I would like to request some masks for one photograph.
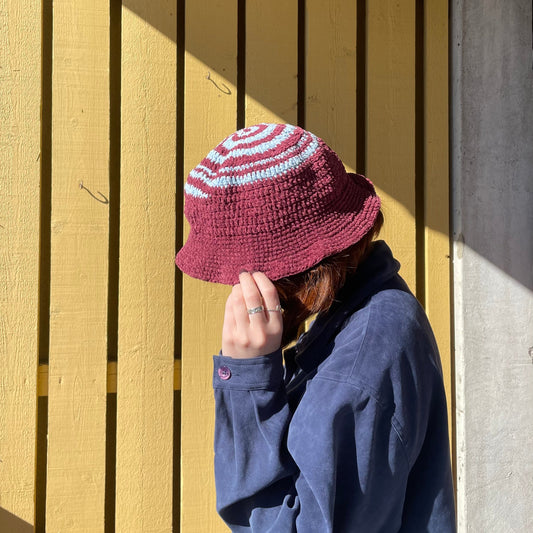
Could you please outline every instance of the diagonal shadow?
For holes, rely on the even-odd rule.
[[[0,507],[0,531],[7,533],[33,533],[34,529],[32,525],[6,510]]]
[[[179,4],[185,3],[185,0],[151,0],[147,2],[146,0],[122,0],[122,6],[133,12],[142,19],[168,38],[175,43],[177,42],[177,33],[178,29],[176,23],[176,16]],[[121,0],[112,0],[112,2],[118,2]]]
[[[485,259],[528,289],[533,290],[533,270],[531,266],[533,259],[533,249],[530,243],[521,250],[521,257],[511,260],[506,242],[496,242],[490,238],[480,238],[477,234],[470,240],[468,235],[460,234],[453,237],[461,244],[465,244]],[[184,13],[184,0],[155,0],[148,2],[141,0],[123,0],[123,6],[132,11],[178,45],[178,53],[183,45],[183,21],[176,22],[175,13]],[[227,72],[218,72],[216,67],[220,62],[217,44],[226,39],[236,39],[234,33],[228,32],[222,21],[216,34],[206,31],[202,39],[189,40],[187,52],[209,66],[204,78],[197,82],[210,84],[216,92],[227,77]],[[519,64],[513,69],[505,68],[505,54],[501,53],[497,60],[501,62],[501,68],[506,70],[507,76],[503,80],[497,76],[491,84],[503,82],[509,91],[500,88],[495,108],[507,109],[512,103],[507,96],[518,86],[527,85],[524,76],[532,77],[531,68],[526,74]],[[488,221],[508,215],[508,210],[502,204],[501,199],[509,201],[509,195],[503,189],[498,197],[490,198],[488,202],[480,203],[479,216]],[[416,174],[420,174],[420,170],[423,166],[424,155],[420,148],[423,143],[424,128],[422,115],[424,111],[423,95],[416,94],[417,101],[415,113],[417,154]],[[513,199],[518,201],[520,212],[524,214],[520,227],[529,232],[529,237],[533,232],[533,212],[526,206],[531,197],[531,190],[513,192]],[[423,220],[423,190],[418,190],[415,211],[401,196],[401,192],[386,190],[384,191],[405,207],[416,220]],[[253,93],[247,94],[279,116],[284,117],[284,109],[277,109],[271,94],[256,85]],[[518,158],[533,166],[533,155],[527,147],[529,141],[533,147],[533,131],[530,126],[526,131],[528,139],[518,147],[513,145]],[[341,155],[345,164],[362,172],[366,170],[355,159],[361,160],[360,154],[365,151],[359,146],[350,153]],[[477,63],[492,66],[494,57],[489,61],[487,56],[493,52],[478,48],[475,52],[480,57]],[[443,221],[433,220],[431,229],[446,235],[450,234],[450,228],[445,226]],[[417,91],[420,91],[420,80],[423,75],[423,65],[419,54],[417,64]],[[483,110],[474,104],[474,109],[479,115],[473,115],[468,118],[470,123],[475,122],[481,123]],[[492,73],[486,66],[480,74],[486,78],[489,87]],[[507,38],[509,46],[521,47],[512,35]],[[239,73],[236,78],[228,81],[243,91],[243,84],[238,82]],[[476,148],[475,141],[471,152],[478,162],[483,160],[482,154],[475,154]],[[493,158],[498,159],[500,150],[496,145],[492,151]],[[516,226],[509,225],[508,233],[500,232],[502,238],[512,232]],[[423,29],[416,37],[418,43],[423,43]],[[470,169],[460,168],[459,172],[467,177]],[[358,17],[360,4],[364,6],[368,0],[358,0]],[[235,57],[234,61],[242,66],[242,58]],[[523,114],[532,114],[531,104]],[[358,64],[358,76],[365,70]],[[297,93],[301,99],[305,94],[305,89]],[[507,135],[509,128],[502,128],[502,135]],[[417,222],[418,230],[423,231],[423,225]],[[183,79],[183,72],[178,72],[178,78]],[[237,101],[245,102],[241,94]],[[419,20],[421,14],[417,13],[417,29]],[[298,106],[305,105],[305,98],[303,102],[298,102]],[[477,98],[475,102],[482,102],[484,98]],[[481,169],[482,180],[486,169]],[[361,58],[358,53],[357,62],[361,62]],[[419,242],[423,245],[423,233]],[[298,41],[305,44],[305,38]],[[364,123],[358,130],[364,130]],[[331,102],[323,102],[326,107]],[[450,113],[454,111],[452,102]],[[300,69],[299,76],[305,73]],[[270,44],[265,41],[265,48]],[[417,44],[417,55],[420,51]],[[531,53],[528,47],[526,54]],[[491,97],[488,93],[486,101]],[[245,1],[238,4],[245,5]],[[432,205],[425,208],[432,209]],[[315,131],[319,136],[321,132]],[[466,193],[471,194],[467,188]],[[359,102],[358,112],[361,106]],[[450,202],[452,197],[450,190]]]

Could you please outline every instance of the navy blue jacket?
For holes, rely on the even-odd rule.
[[[368,258],[347,283],[330,312],[318,316],[308,333],[301,336],[295,348],[286,351],[284,365],[281,351],[262,357],[241,360],[215,355],[213,377],[216,403],[215,466],[217,509],[232,531],[325,533],[422,532],[448,533],[455,531],[455,512],[449,449],[446,402],[437,347],[425,313],[398,274],[399,265],[384,242],[379,240]]]

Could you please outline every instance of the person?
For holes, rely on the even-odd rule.
[[[446,400],[438,351],[427,316],[398,273],[399,266],[386,243],[375,239],[383,222],[380,200],[371,182],[361,175],[347,172],[335,152],[313,133],[288,124],[260,124],[239,130],[222,141],[189,175],[185,186],[185,214],[190,224],[190,234],[175,263],[188,275],[210,282],[234,285],[225,305],[221,353],[214,356],[215,432],[215,475],[218,513],[233,531],[326,533],[331,532],[455,532],[455,513],[448,435]],[[313,322],[306,332],[297,331],[305,320]]]

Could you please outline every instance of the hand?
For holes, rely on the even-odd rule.
[[[275,287],[265,274],[258,272],[252,274],[245,272],[239,276],[240,283],[234,286],[226,303],[222,337],[222,354],[234,358],[251,358],[269,354],[280,348],[283,326],[281,311],[275,311],[276,307],[280,305],[278,293]],[[264,310],[250,315],[247,310],[255,308],[264,306]]]

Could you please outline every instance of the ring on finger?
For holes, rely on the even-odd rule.
[[[265,309],[269,312],[279,312],[283,314],[284,310],[281,305],[278,304],[274,309]]]
[[[261,305],[253,308],[248,308],[247,311],[249,315],[251,315],[262,312],[265,310],[264,306]]]

